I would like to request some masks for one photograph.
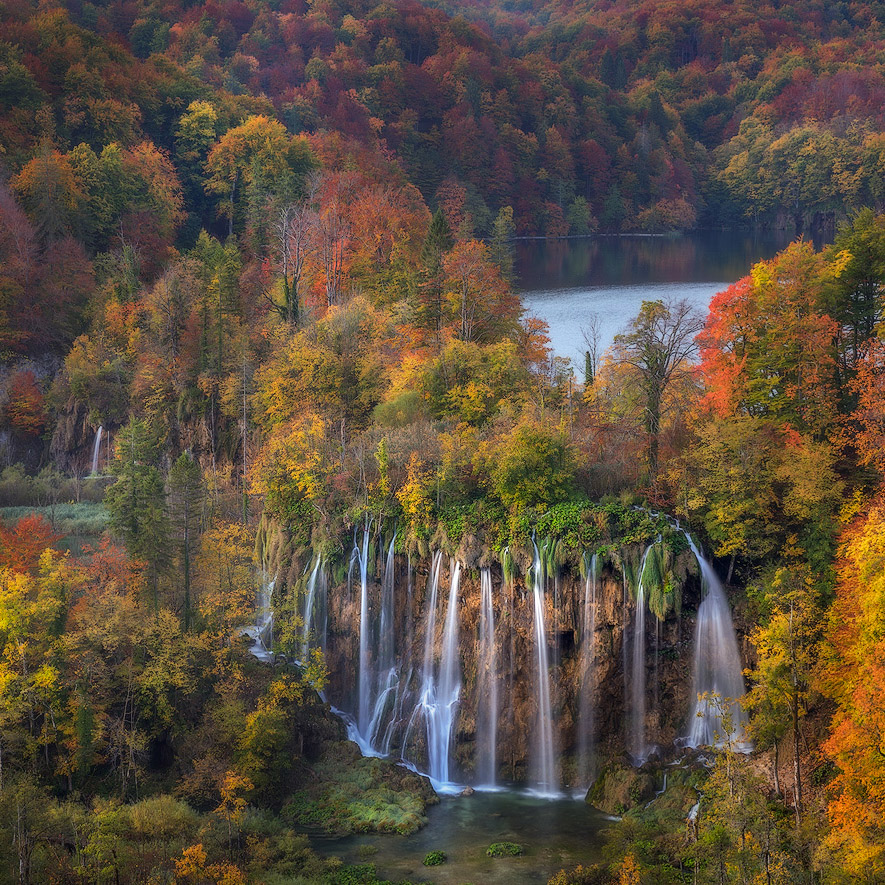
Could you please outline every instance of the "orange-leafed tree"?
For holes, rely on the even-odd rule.
[[[13,428],[22,433],[30,435],[39,435],[46,425],[46,411],[45,398],[31,370],[17,371],[8,381],[7,391],[8,399],[4,409],[6,419]]]
[[[881,495],[849,528],[844,537],[838,569],[839,578],[837,597],[829,617],[828,643],[821,675],[822,690],[836,702],[830,736],[822,748],[837,766],[837,774],[830,786],[828,847],[846,873],[857,881],[874,882],[885,877],[885,690],[885,501]]]
[[[462,340],[488,343],[516,333],[522,309],[518,296],[512,292],[491,258],[488,247],[478,240],[464,240],[457,243],[443,260],[444,294],[451,333]]]
[[[76,226],[77,215],[86,199],[67,156],[45,146],[37,156],[30,160],[12,180],[12,186],[44,242],[52,241],[72,232]]]
[[[856,366],[856,375],[850,386],[857,397],[857,405],[852,417],[856,423],[856,432],[849,438],[855,447],[861,463],[874,468],[885,475],[885,341],[875,339],[869,342]]]
[[[41,514],[31,514],[20,519],[11,527],[0,525],[0,565],[13,571],[22,573],[34,570],[37,566],[43,553],[48,548],[52,548],[63,536],[55,532],[50,524]]]

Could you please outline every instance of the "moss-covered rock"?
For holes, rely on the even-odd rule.
[[[313,767],[314,779],[292,796],[283,810],[283,814],[299,824],[317,826],[332,833],[379,832],[412,834],[426,824],[425,810],[428,804],[433,804],[439,800],[426,780],[386,760],[362,757],[356,745],[346,740],[330,744],[321,758]]]
[[[497,842],[490,845],[486,852],[487,856],[492,857],[518,856],[523,853],[523,849],[521,845],[511,842]]]
[[[654,797],[655,789],[655,781],[653,773],[640,769],[636,769],[626,764],[612,763],[604,768],[597,779],[588,791],[585,801],[589,804],[607,814],[620,815],[640,804],[646,803]]]

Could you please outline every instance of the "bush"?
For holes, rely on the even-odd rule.
[[[523,854],[523,850],[522,846],[516,843],[508,842],[497,842],[490,845],[486,852],[487,856],[492,857],[518,856]]]
[[[447,856],[445,852],[439,850],[435,850],[428,853],[423,860],[423,864],[427,867],[441,865],[447,861]]]
[[[493,487],[501,501],[510,509],[534,507],[546,508],[568,498],[574,486],[575,476],[574,452],[565,435],[559,431],[545,427],[524,424],[518,426],[499,444],[491,470]]]

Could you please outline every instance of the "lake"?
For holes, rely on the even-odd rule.
[[[583,369],[585,347],[583,331],[594,313],[598,317],[600,355],[637,314],[643,301],[685,298],[705,315],[712,296],[748,273],[754,262],[771,257],[790,243],[792,236],[783,232],[730,232],[697,233],[680,236],[611,236],[558,240],[518,240],[514,254],[517,285],[527,312],[548,321],[552,346],[557,355],[571,359],[580,373]]]

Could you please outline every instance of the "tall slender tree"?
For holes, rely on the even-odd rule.
[[[191,624],[192,600],[191,586],[192,580],[192,566],[203,524],[204,487],[199,465],[188,452],[184,452],[178,458],[170,471],[168,479],[168,499],[170,523],[175,544],[175,554],[178,562],[183,583],[182,617],[184,630],[189,631]]]

